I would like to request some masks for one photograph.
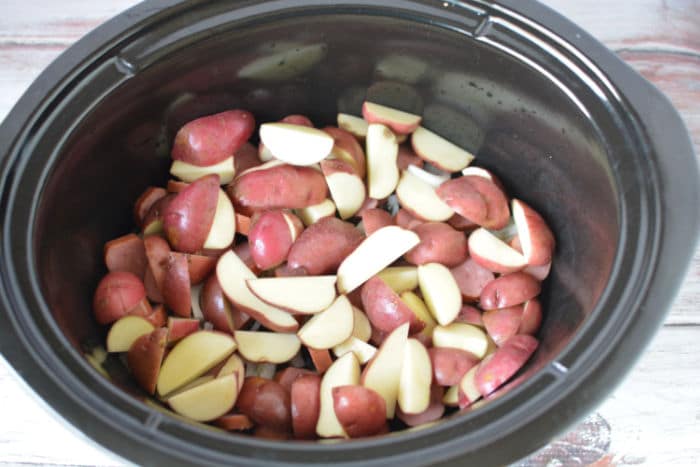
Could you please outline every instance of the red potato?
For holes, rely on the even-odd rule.
[[[109,241],[104,245],[104,262],[110,272],[117,271],[123,271],[130,272],[143,280],[148,262],[146,256],[143,240],[135,234],[129,234]]]
[[[162,295],[150,267],[148,267],[145,274],[144,279],[144,285],[146,290],[147,298],[152,301],[161,304],[164,302]]]
[[[413,334],[419,332],[425,327],[425,323],[417,318],[412,310],[384,280],[377,276],[374,276],[364,283],[361,290],[361,296],[363,307],[373,327],[388,333],[405,323],[410,323],[409,333]]]
[[[357,385],[335,386],[332,392],[335,415],[349,437],[356,438],[375,435],[384,428],[386,416],[386,404],[383,397],[374,390]]]
[[[394,225],[394,220],[390,213],[382,209],[373,208],[375,209],[366,209],[361,215],[363,227],[366,235],[369,236],[375,231],[385,226]]]
[[[243,414],[234,413],[230,414],[227,414],[220,417],[212,422],[218,427],[228,431],[243,431],[248,430],[254,427],[254,424],[250,418]]]
[[[275,376],[274,380],[282,385],[287,390],[291,391],[292,385],[296,380],[304,376],[311,375],[317,375],[314,371],[304,368],[289,367],[277,372]]]
[[[510,307],[485,311],[482,316],[483,323],[486,330],[493,340],[499,347],[505,343],[509,338],[519,333],[524,309],[523,304]]]
[[[373,209],[381,209],[384,203],[380,203],[380,201],[374,198],[366,197],[361,207],[356,214],[356,216],[361,217],[366,210]]]
[[[218,281],[216,274],[212,274],[203,285],[200,297],[200,306],[205,320],[212,323],[216,330],[230,334],[235,330],[240,329],[246,325],[250,320],[250,316],[234,307],[225,296]]]
[[[270,210],[262,213],[252,219],[252,223],[248,237],[252,259],[260,270],[266,270],[274,268],[285,262],[292,245],[303,228],[301,221],[293,214],[280,210]]]
[[[245,242],[240,243],[233,248],[233,250],[236,254],[253,273],[258,276],[261,272],[253,260],[251,253],[251,249],[250,245],[247,241],[243,241]]]
[[[447,222],[448,224],[455,229],[464,232],[469,232],[473,230],[479,226],[471,221],[458,214],[454,214]]]
[[[163,227],[169,242],[173,249],[185,253],[196,253],[202,249],[213,224],[219,193],[219,177],[215,173],[200,178],[176,195],[166,208],[163,214]]]
[[[444,395],[444,390],[441,386],[433,385],[431,388],[430,404],[426,410],[420,413],[414,414],[407,414],[403,412],[399,406],[397,406],[396,413],[397,417],[407,425],[411,427],[417,426],[436,421],[440,419],[443,416],[445,409],[442,399]]]
[[[189,318],[169,317],[167,322],[168,336],[168,343],[174,343],[191,334],[199,330],[200,321],[196,319]]]
[[[142,336],[135,340],[128,351],[127,356],[128,365],[135,380],[140,387],[150,394],[154,394],[155,390],[161,363],[165,354],[168,330],[164,328],[158,328],[150,333]]]
[[[403,144],[399,146],[397,160],[397,164],[398,168],[402,171],[407,169],[411,165],[421,168],[423,167],[423,160],[414,153],[410,145]]]
[[[464,300],[475,301],[479,298],[484,287],[489,283],[494,280],[495,276],[491,271],[485,268],[470,258],[459,265],[451,269],[452,274],[455,279],[462,294]]]
[[[521,244],[522,251],[529,265],[534,266],[543,266],[551,262],[555,244],[554,235],[542,217],[532,208],[521,200],[513,199],[512,204],[513,216],[518,232],[519,240]]]
[[[366,101],[362,105],[362,116],[369,124],[376,123],[385,125],[391,129],[396,135],[408,135],[418,128],[422,118],[418,115],[409,113],[396,109],[375,103]]]
[[[148,279],[148,272],[152,274],[153,281],[158,291],[161,296],[161,300],[155,300],[162,302],[162,291],[168,257],[171,252],[170,247],[166,240],[159,236],[155,235],[150,235],[143,238],[145,251],[149,266],[144,280]]]
[[[482,318],[482,312],[477,308],[468,304],[464,304],[461,309],[459,313],[455,319],[455,322],[463,323],[468,324],[472,324],[480,327],[484,326]]]
[[[350,164],[355,174],[364,180],[366,173],[366,157],[363,149],[354,136],[345,130],[335,127],[326,127],[321,129],[334,139],[334,145],[331,154],[338,159]]]
[[[160,233],[163,228],[163,214],[170,203],[174,199],[175,195],[171,193],[155,201],[143,219],[142,226],[143,235],[148,235]]]
[[[143,306],[146,293],[144,285],[140,278],[131,273],[121,271],[119,272],[111,272],[104,276],[98,285],[94,295],[93,306],[95,317],[98,323],[104,325],[109,324],[127,315],[148,316],[152,311],[150,306]]]
[[[159,200],[167,195],[167,191],[160,187],[148,187],[138,198],[134,206],[134,217],[136,225],[140,227],[144,227],[144,221],[152,206]]]
[[[173,194],[179,193],[185,189],[190,183],[177,180],[169,179],[171,180],[168,180],[166,188],[168,193],[175,193]]]
[[[238,397],[236,404],[241,413],[246,414],[254,423],[283,432],[289,432],[291,428],[291,408],[289,392],[278,383],[272,380],[259,377],[249,377],[245,380]]]
[[[441,386],[452,386],[458,384],[466,372],[479,363],[480,359],[471,353],[461,349],[442,347],[433,347],[428,350],[431,360],[434,376],[435,383]]]
[[[303,126],[313,128],[314,126],[310,119],[303,115],[297,114],[293,114],[285,117],[280,120],[279,119],[279,123],[285,123]],[[267,148],[261,141],[258,147],[256,156],[257,156],[259,163],[261,162],[270,160],[274,158],[271,151]]]
[[[372,332],[370,338],[370,343],[374,345],[375,347],[379,348],[386,338],[389,333],[381,330],[373,326],[372,327]]]
[[[189,317],[191,314],[191,287],[187,259],[185,255],[177,255],[171,252],[168,257],[165,269],[165,273],[161,292],[165,301],[165,305],[177,315],[181,317]]]
[[[408,211],[404,209],[399,209],[396,214],[394,220],[396,225],[400,227],[409,230],[414,230],[417,226],[421,225],[426,222],[419,219],[414,216]]]
[[[249,169],[260,165],[260,161],[258,157],[258,149],[249,142],[245,142],[234,154],[234,173],[239,174]]]
[[[331,355],[328,349],[318,350],[320,349],[307,348],[309,355],[318,374],[323,375],[333,362]]]
[[[521,304],[535,297],[540,293],[541,287],[541,283],[525,272],[517,272],[503,275],[487,284],[483,289],[480,298],[480,304],[483,309],[490,309],[505,308]]]
[[[250,231],[251,223],[251,218],[239,213],[235,213],[236,223],[236,232],[246,236],[248,236]]]
[[[158,304],[152,307],[152,312],[144,318],[149,321],[153,326],[157,328],[165,326],[167,324],[168,318],[167,312],[164,305]]]
[[[495,183],[483,177],[477,176],[463,176],[456,179],[449,180],[438,187],[436,191],[439,197],[457,213],[469,220],[488,229],[502,229],[508,224],[510,217],[510,212],[506,195]]]
[[[408,252],[404,254],[404,258],[410,263],[417,265],[421,265],[434,262],[443,264],[448,267],[456,266],[464,262],[467,258],[468,253],[467,238],[463,233],[454,229],[447,224],[442,222],[427,222],[413,228],[413,231],[420,237],[420,243]]]
[[[305,229],[291,247],[287,260],[290,267],[295,268],[304,267],[309,275],[331,274],[336,272],[339,265],[364,239],[363,234],[350,223],[333,217],[328,217],[322,219]]]
[[[301,267],[297,268],[292,268],[287,264],[285,264],[276,268],[275,267],[274,276],[277,277],[294,277],[307,276],[308,274],[305,268]]]
[[[527,301],[524,305],[519,329],[518,330],[518,334],[525,334],[532,335],[536,334],[540,327],[542,320],[542,307],[540,301],[536,298]]]
[[[196,285],[202,283],[215,269],[218,257],[191,254],[173,253],[173,255],[181,255],[185,256],[187,261],[190,281],[192,285]]]
[[[477,370],[475,376],[475,383],[480,393],[484,396],[489,395],[507,381],[523,366],[538,347],[538,340],[531,336],[527,335],[517,335],[512,337],[499,348],[488,361],[484,361]]]
[[[267,426],[256,426],[253,431],[253,436],[257,438],[273,440],[280,441],[285,441],[290,439],[291,435],[289,432],[281,431],[275,429]]]
[[[328,197],[328,190],[324,175],[313,168],[283,164],[268,168],[251,171],[241,174],[228,186],[227,190],[235,205],[243,214],[249,214],[255,211],[274,209],[298,209],[321,203]]]
[[[316,438],[316,426],[320,412],[320,398],[321,376],[314,374],[304,374],[297,378],[292,382],[290,390],[292,428],[296,439],[312,439]]]
[[[171,152],[172,160],[179,160],[197,166],[210,166],[218,163],[233,155],[251,136],[255,128],[255,119],[250,112],[242,110],[231,110],[196,119],[184,125],[176,134]]]
[[[505,274],[522,270],[527,266],[527,262],[522,254],[484,228],[478,228],[469,234],[468,243],[470,257],[481,266],[495,273]]]

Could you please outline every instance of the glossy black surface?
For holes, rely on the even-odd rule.
[[[2,330],[2,350],[21,375],[65,417],[106,446],[139,463],[326,463],[331,460],[370,465],[487,464],[511,461],[545,444],[599,401],[627,371],[662,320],[680,280],[697,232],[697,213],[685,213],[681,207],[698,204],[697,169],[687,135],[675,111],[659,93],[597,43],[563,19],[534,3],[512,5],[523,17],[505,7],[479,2],[443,6],[442,2],[395,2],[390,10],[378,2],[345,2],[335,6],[309,1],[219,3],[175,3],[170,7],[149,1],[101,27],[68,51],[40,77],[0,129],[8,146],[2,160],[2,308],[12,326]],[[147,185],[166,182],[169,141],[179,125],[195,117],[233,107],[250,108],[262,122],[291,113],[307,113],[316,124],[333,123],[337,111],[355,113],[364,98],[424,114],[426,126],[477,153],[476,163],[496,171],[510,192],[533,204],[553,226],[558,243],[555,265],[543,295],[547,309],[540,350],[505,397],[471,413],[454,416],[435,427],[368,440],[343,443],[273,443],[225,433],[169,416],[142,402],[118,365],[112,366],[114,384],[102,378],[81,359],[80,350],[101,339],[104,332],[91,320],[91,293],[104,270],[101,259],[102,243],[131,229],[131,204]],[[579,51],[562,39],[576,36]],[[548,26],[527,21],[528,16]]]

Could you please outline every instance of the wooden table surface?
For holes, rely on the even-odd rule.
[[[700,465],[700,349],[700,248],[693,253],[693,263],[666,322],[629,376],[596,411],[573,430],[523,461],[520,465]],[[577,22],[665,92],[681,113],[691,133],[696,152],[700,154],[700,0],[545,0],[546,4]],[[0,0],[0,121],[6,116],[12,106],[35,77],[61,52],[84,34],[110,17],[135,4],[136,0]],[[52,416],[13,373],[8,364],[0,358],[0,465],[125,465],[124,461],[97,446],[64,422]]]

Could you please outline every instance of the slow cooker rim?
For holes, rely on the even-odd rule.
[[[105,34],[106,30],[106,26],[98,29],[92,33],[85,39],[81,43],[89,41],[88,39],[92,42],[100,41],[106,39],[110,35]],[[10,350],[5,351],[7,346],[3,345],[2,349],[4,354],[9,356],[10,359],[17,368],[26,368],[26,360],[24,365],[20,360],[20,357]],[[148,10],[147,5],[157,4],[157,2],[148,2],[147,4],[141,5],[134,8],[135,12],[132,12],[132,19],[134,16],[138,17],[140,11],[146,19],[150,19],[147,16]],[[62,56],[57,63],[54,64],[49,71],[45,72],[45,75],[61,76],[62,78],[63,74],[61,73],[57,73],[58,63],[62,63],[66,61],[65,57]],[[527,389],[532,384],[524,384],[523,387],[506,396],[501,400],[494,403],[494,405],[503,403],[513,397],[518,393]],[[16,113],[22,113],[26,114],[28,110],[26,106],[22,109],[18,108],[22,105],[22,103],[27,104],[23,97],[23,102],[10,114],[10,117],[16,116]],[[677,115],[676,115],[674,110],[666,102],[666,108],[660,109],[668,112],[672,116],[676,117],[674,120],[677,120]],[[276,443],[260,442],[260,447],[265,448],[272,446],[279,446],[281,443]],[[11,133],[11,124],[6,125],[7,122],[5,122],[2,129],[0,133],[4,135],[7,131]],[[647,83],[643,82],[635,73],[630,75],[633,76],[642,84],[646,85],[648,88],[653,89],[655,93],[659,93],[655,89],[650,87]],[[94,371],[89,368],[82,358],[78,358],[79,364],[82,365],[84,370]],[[31,372],[26,374],[27,379],[34,380],[33,382],[37,384],[36,375],[32,375]],[[554,19],[557,19],[563,22],[562,27],[566,26],[573,27],[570,23],[560,17]],[[14,325],[19,329],[22,326],[11,315],[10,317]],[[541,13],[543,11],[541,6],[534,6],[533,4],[532,8],[537,12],[538,7]],[[347,445],[355,444],[357,446],[363,446],[362,442],[355,442],[346,444]],[[7,201],[5,194],[5,190],[3,188],[3,206]],[[4,185],[6,181],[3,173],[3,178],[0,182],[0,185]],[[168,2],[172,4],[174,9],[179,3],[178,2]],[[528,10],[525,5],[516,5],[524,10]],[[12,336],[16,344],[20,340],[18,337]],[[8,296],[5,296],[5,290],[3,290],[3,299],[7,300]],[[159,10],[159,14],[165,14],[165,9]],[[6,283],[5,279],[13,279],[11,278],[4,277],[2,282]],[[122,16],[118,17],[109,23],[107,23],[111,25],[116,19],[118,19]],[[8,269],[3,269],[3,275],[5,275]],[[390,438],[386,438],[390,440],[387,444],[393,442],[394,440]],[[3,235],[3,236],[6,241],[9,236]],[[39,364],[41,363],[35,360],[34,364]],[[629,70],[623,70],[629,75]],[[3,336],[3,342],[6,342],[4,334]],[[104,444],[111,447],[109,442]],[[552,12],[547,12],[551,15],[555,15]],[[135,402],[129,397],[130,402]],[[602,46],[598,45],[596,46],[602,49]],[[145,11],[140,9],[145,7]],[[7,306],[7,301],[6,301],[4,306]],[[657,109],[655,110],[658,112],[661,110]],[[8,310],[11,308],[7,307],[5,308]],[[36,384],[34,385],[38,387],[40,385]],[[608,59],[612,58],[612,56],[609,56]],[[519,8],[515,8],[516,12]],[[30,89],[36,91],[38,89]],[[651,328],[655,328],[655,326],[651,326]],[[373,444],[373,442],[369,442],[369,444]],[[120,452],[124,452],[123,448]],[[692,156],[692,149],[690,153]],[[6,252],[10,250],[5,249]],[[615,58],[614,60],[620,61]],[[551,17],[549,21],[552,21]],[[533,383],[531,381],[527,383]],[[587,36],[586,38],[591,39]],[[33,88],[38,86],[33,86]],[[2,245],[5,247],[7,245]],[[123,398],[125,396],[122,394]],[[7,162],[7,159],[4,160]],[[77,352],[74,353],[77,355]],[[525,11],[522,13],[526,13]],[[532,11],[530,14],[532,15]],[[76,55],[75,53],[72,55]],[[27,97],[25,94],[25,98]],[[24,344],[26,345],[26,341]],[[639,112],[636,113],[639,114]],[[75,420],[72,421],[75,422]],[[245,441],[248,442],[248,440]]]

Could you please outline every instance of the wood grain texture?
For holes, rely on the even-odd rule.
[[[700,461],[697,439],[700,432],[700,392],[696,389],[700,374],[700,353],[696,350],[700,335],[700,251],[699,247],[694,253],[693,263],[664,327],[626,380],[598,410],[575,428],[519,464],[523,466],[556,465],[697,465]],[[613,2],[600,0],[543,0],[545,4],[570,18],[604,43],[665,93],[677,107],[687,126],[700,157],[700,0],[633,0]],[[0,0],[0,120],[5,117],[16,100],[36,76],[64,49],[91,29],[119,12],[138,3],[134,0],[103,0],[92,2],[81,0],[37,0],[33,2]],[[4,408],[0,422],[0,465],[124,465],[120,459],[98,447],[49,413],[43,403],[34,398],[0,358],[0,407]]]

